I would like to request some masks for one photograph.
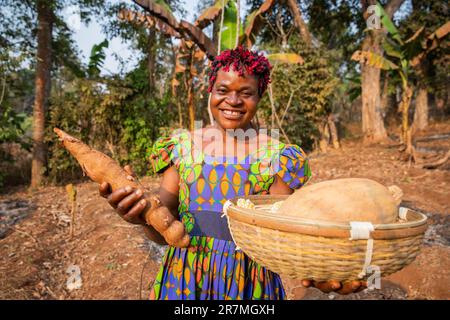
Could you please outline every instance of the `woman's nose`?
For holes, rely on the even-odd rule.
[[[235,92],[230,92],[227,96],[226,102],[231,106],[237,106],[243,103],[242,102],[242,101],[238,94]]]

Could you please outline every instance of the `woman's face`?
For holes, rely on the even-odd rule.
[[[244,74],[244,76],[239,76],[239,73],[230,68],[228,72],[221,70],[218,71],[216,80],[212,89],[211,102],[211,111],[216,122],[224,129],[238,129],[236,128],[246,129],[250,127],[250,123],[256,112],[258,103],[260,99],[258,92],[258,80],[255,76]]]

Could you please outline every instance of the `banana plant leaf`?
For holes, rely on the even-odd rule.
[[[414,34],[414,35],[409,38],[404,42],[406,43],[410,43],[410,42],[418,40],[419,37],[423,36],[423,32],[425,29],[425,27],[423,26],[417,30]]]
[[[381,6],[379,2],[376,3],[378,9],[381,14],[381,20],[382,24],[391,36],[394,39],[400,44],[404,44],[400,36],[400,34],[398,30],[394,24],[385,11],[382,5]]]
[[[386,38],[383,38],[382,45],[383,49],[386,53],[388,55],[395,58],[402,59],[403,58],[402,49],[397,43],[395,43],[388,38],[384,37]]]
[[[364,51],[358,50],[353,53],[353,54],[351,58],[353,60],[369,66],[385,70],[394,70],[399,68],[396,64],[380,55],[374,53],[369,51]]]
[[[182,38],[179,32],[170,26],[166,23],[150,15],[142,13],[127,9],[123,9],[119,11],[118,16],[119,20],[125,21],[149,28],[154,28],[165,35],[172,36],[178,38]]]
[[[164,9],[173,14],[173,12],[170,6],[163,0],[154,0],[155,3],[163,7],[164,7]]]
[[[237,22],[238,16],[238,12],[235,0],[230,0],[225,8],[224,15],[224,19],[222,29],[220,30],[221,34],[221,39],[220,46],[221,50],[223,50],[235,48],[238,43],[236,43],[236,38],[238,30]],[[242,24],[240,24],[239,31],[239,38],[243,33],[243,29]]]
[[[245,29],[244,27],[245,38],[247,42],[247,46],[250,47],[255,40],[256,35],[259,31],[262,26],[263,22],[262,15],[267,12],[271,10],[277,1],[278,0],[266,0],[259,8],[250,13],[247,17],[245,21]]]
[[[403,46],[403,55],[406,59],[410,60],[425,50],[424,43],[425,39],[421,31],[420,33],[416,32],[414,36],[407,40]]]
[[[432,34],[427,38],[431,39],[435,39],[434,38],[440,39],[446,36],[450,31],[450,21],[447,21],[445,24],[440,27]]]
[[[450,21],[448,21],[434,32],[426,38],[425,47],[421,52],[414,56],[411,60],[411,64],[413,67],[418,65],[426,55],[429,52],[435,49],[439,46],[440,39],[444,38],[449,32],[450,34]]]
[[[88,66],[88,73],[90,77],[94,77],[99,75],[100,73],[100,69],[104,63],[106,56],[106,55],[103,49],[108,48],[109,44],[108,40],[105,39],[104,41],[98,44],[93,45],[90,56]]]
[[[230,0],[216,0],[216,2],[211,6],[204,10],[200,16],[194,23],[194,25],[202,29],[206,27],[220,15],[222,10],[222,6],[226,7],[229,1]]]
[[[294,53],[278,53],[274,54],[270,54],[266,57],[268,58],[270,62],[275,63],[297,64],[302,64],[304,63],[304,59],[299,55]]]
[[[206,36],[200,28],[195,26],[184,20],[180,20],[180,27],[184,32],[188,34],[194,43],[198,45],[201,50],[206,53],[208,59],[213,60],[217,53],[216,49],[213,42],[210,38]]]
[[[164,1],[160,0],[132,0],[137,4],[150,13],[155,17],[166,23],[175,30],[179,31],[179,23],[170,10],[170,8]],[[163,3],[165,4],[159,4],[156,2]]]
[[[362,91],[361,86],[355,86],[347,90],[347,92],[350,102],[352,102],[356,100],[360,95],[361,97]]]
[[[152,15],[154,17],[167,24],[171,28],[178,32],[181,36],[188,35],[191,40],[195,42],[201,50],[205,52],[209,59],[213,59],[216,55],[216,51],[213,42],[205,35],[201,29],[193,25],[188,22],[183,20],[179,22],[177,20],[170,11],[166,10],[166,5],[156,3],[157,1],[153,0],[132,0],[137,4]],[[162,3],[162,0],[158,1]]]

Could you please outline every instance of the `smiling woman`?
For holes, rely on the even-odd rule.
[[[257,105],[269,82],[270,64],[262,54],[239,47],[232,50],[225,50],[214,60],[210,74],[211,110],[215,121],[214,130],[221,133],[220,138],[211,140],[210,128],[201,128],[192,132],[185,132],[169,137],[161,137],[152,148],[151,159],[155,173],[163,173],[159,197],[162,204],[180,218],[190,236],[190,242],[187,248],[169,246],[158,274],[155,279],[151,295],[152,299],[282,299],[286,296],[280,277],[251,259],[234,244],[226,219],[222,217],[223,205],[228,200],[253,194],[289,194],[304,185],[310,175],[306,155],[299,146],[285,144],[265,134],[251,130],[251,121],[257,111]],[[139,206],[139,197],[129,193],[118,195],[114,193],[108,198],[115,199],[113,206],[129,208],[129,213],[121,212],[126,215],[138,215],[142,210]],[[256,148],[251,148],[249,143],[258,140]],[[242,156],[236,156],[235,150],[244,150]],[[231,131],[244,133],[230,135]],[[219,151],[212,155],[209,150]]]

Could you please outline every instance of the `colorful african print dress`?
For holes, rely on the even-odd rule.
[[[175,165],[180,176],[179,199],[179,209],[180,217],[192,239],[189,248],[168,247],[161,266],[153,285],[150,299],[183,299],[212,299],[216,300],[235,299],[265,299],[276,300],[285,298],[285,292],[279,275],[268,270],[250,259],[233,242],[229,231],[226,217],[221,217],[223,205],[228,199],[254,194],[267,194],[276,174],[289,186],[294,189],[300,188],[311,175],[305,153],[298,146],[271,142],[256,151],[257,155],[246,155],[246,161],[240,161],[236,158],[217,161],[202,152],[192,155],[192,139],[190,134],[186,132],[170,138],[160,138],[153,147],[151,161],[155,172],[161,173],[170,166]]]

